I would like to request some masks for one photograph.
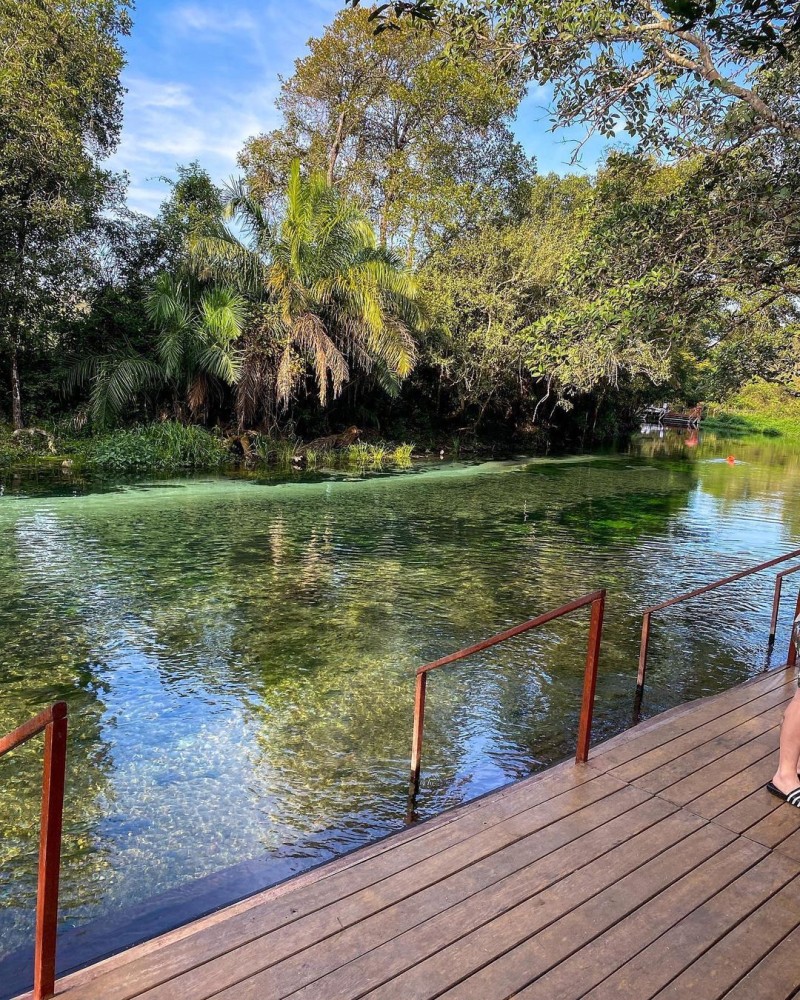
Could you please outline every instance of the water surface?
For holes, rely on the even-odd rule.
[[[0,476],[0,731],[7,731],[57,698],[69,702],[71,727],[61,914],[65,929],[98,920],[244,862],[253,862],[252,890],[401,827],[405,804],[415,666],[602,586],[610,590],[595,730],[598,739],[624,728],[630,716],[642,607],[800,545],[800,456],[776,439],[735,444],[708,436],[693,448],[680,437],[638,441],[622,454],[438,466],[364,479],[331,474],[278,480],[210,477],[119,484]],[[425,817],[554,762],[574,749],[586,637],[585,614],[530,634],[431,677],[420,808]],[[735,684],[763,668],[773,576],[769,573],[665,612],[653,627],[648,713]],[[40,744],[31,745],[0,762],[0,956],[28,941],[32,930],[38,829]],[[789,578],[778,642],[784,654],[797,577]]]

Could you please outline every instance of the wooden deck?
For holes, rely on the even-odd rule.
[[[677,708],[596,748],[588,765],[566,763],[117,956],[61,981],[59,995],[72,1000],[203,1000],[267,1000],[290,997],[294,1000],[416,1000],[438,997],[465,1000],[609,998],[675,1000],[782,1000],[800,990],[800,811],[781,804],[762,788],[773,772],[782,710],[795,691],[794,671],[781,668],[717,696]]]

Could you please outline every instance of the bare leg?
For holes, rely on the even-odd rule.
[[[780,748],[778,768],[772,781],[782,792],[787,793],[800,786],[800,780],[798,776],[798,765],[800,761],[800,690],[798,690],[785,712],[780,734]]]

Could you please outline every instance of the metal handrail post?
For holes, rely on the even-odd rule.
[[[46,1000],[54,995],[61,848],[63,825],[63,808],[66,772],[67,722],[68,711],[66,703],[58,702],[4,737],[0,737],[0,757],[23,744],[43,730],[45,735],[40,837],[37,890],[36,924],[34,950],[34,977],[33,1000]]]
[[[594,698],[596,686],[606,593],[604,589],[591,593],[463,649],[423,665],[416,670],[413,731],[406,821],[412,822],[415,815],[416,801],[419,790],[424,727],[427,677],[429,672],[482,651],[590,605],[592,609],[583,689],[576,756],[576,761],[580,763],[587,761],[589,751]]]
[[[773,601],[769,640],[770,648],[775,641],[782,591],[783,578],[796,572],[800,571],[800,565],[780,572],[776,576]]]
[[[651,616],[657,612],[737,581],[790,559],[800,557],[800,549],[797,549],[698,588],[647,608],[643,611],[642,629],[636,691],[634,700],[633,721],[635,725],[639,721],[646,679],[651,622]],[[800,567],[796,567],[782,574],[787,575]],[[775,599],[773,605],[773,615],[775,615]]]

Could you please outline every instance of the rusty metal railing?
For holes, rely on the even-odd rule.
[[[798,549],[741,571],[696,589],[647,608],[643,614],[636,692],[634,700],[633,723],[639,722],[646,678],[651,622],[652,615],[667,608],[704,594],[769,568],[790,559],[800,557],[800,549]],[[773,605],[773,623],[771,627],[770,645],[774,640],[774,629],[776,624],[783,576],[788,575],[800,567],[796,567],[778,574]],[[793,648],[790,642],[790,656]]]
[[[429,672],[487,649],[588,606],[591,605],[590,625],[576,753],[576,762],[583,763],[587,760],[591,738],[591,730],[606,593],[604,589],[586,595],[480,642],[421,666],[417,669],[414,706],[414,718],[407,816],[409,823],[414,818],[419,787],[424,725],[427,678]]]
[[[787,658],[787,666],[797,666],[798,646],[800,646],[800,592],[799,590],[795,608],[795,615],[793,621],[793,627],[789,645],[789,650]]]
[[[43,780],[34,955],[34,977],[33,1000],[42,1000],[54,996],[57,922],[64,793],[66,766],[67,722],[67,704],[59,701],[0,740],[0,757],[18,747],[44,730],[45,738]]]
[[[774,591],[772,614],[769,639],[770,646],[774,645],[776,633],[781,599],[783,579],[788,576],[796,572],[800,571],[800,565],[782,571],[777,574],[775,582]]]

